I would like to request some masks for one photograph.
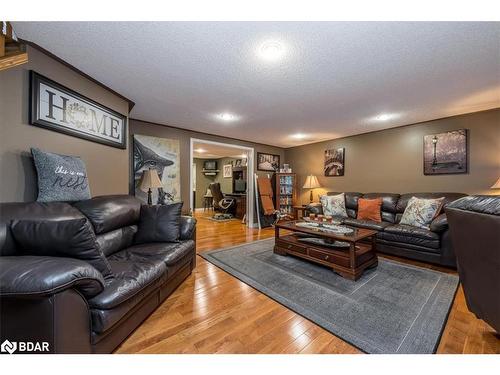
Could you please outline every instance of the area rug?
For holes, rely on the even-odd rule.
[[[437,348],[458,284],[457,276],[409,265],[379,257],[378,267],[366,271],[358,281],[350,281],[334,273],[331,269],[291,256],[281,256],[273,253],[274,238],[234,247],[216,250],[199,254],[203,258],[256,289],[367,353],[434,353]]]
[[[215,222],[223,223],[225,222],[236,221],[240,221],[242,220],[233,217],[229,218],[223,218],[205,217],[201,217],[204,219],[209,220]]]

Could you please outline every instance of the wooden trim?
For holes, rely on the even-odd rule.
[[[11,53],[6,54],[2,57],[0,57],[0,71],[14,67],[28,62],[28,56],[27,52],[19,51]]]
[[[129,113],[135,105],[135,102],[122,95],[99,81],[84,72],[62,59],[35,43],[27,40],[19,39],[20,42],[25,44],[39,51],[77,73],[83,77],[100,86],[115,95],[124,100],[128,102],[129,109]]]

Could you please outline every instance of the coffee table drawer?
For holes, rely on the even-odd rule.
[[[289,243],[289,242],[282,241],[278,241],[277,244],[280,247],[286,250],[286,251],[290,251],[302,254],[307,254],[307,249],[305,246],[301,246]]]
[[[309,249],[309,256],[332,264],[341,265],[339,266],[349,267],[349,259],[345,257],[341,257],[330,253],[322,252],[313,249]]]

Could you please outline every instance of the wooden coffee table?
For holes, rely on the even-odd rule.
[[[312,228],[300,227],[296,225],[303,220],[295,221],[280,222],[275,225],[275,242],[274,253],[281,255],[285,255],[289,254],[295,256],[330,267],[337,273],[344,277],[352,280],[356,280],[361,276],[365,269],[376,266],[378,262],[377,256],[375,250],[375,235],[378,231],[366,229],[349,227],[355,231],[349,234],[340,234],[323,231],[322,228]],[[349,248],[333,247],[326,246],[299,241],[299,237],[298,233],[310,234],[311,236],[329,240],[335,240],[349,243]],[[285,234],[281,235],[280,230],[286,230]]]

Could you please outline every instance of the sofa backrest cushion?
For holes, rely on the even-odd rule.
[[[97,241],[101,249],[106,257],[107,257],[125,248],[132,246],[134,242],[134,237],[137,231],[137,225],[131,225],[120,228],[104,233],[97,235]]]
[[[111,268],[106,258],[102,252],[97,242],[95,234],[87,218],[77,218],[79,219],[61,220],[14,220],[11,225],[12,234],[22,253],[26,255],[61,257],[65,257],[83,260],[89,263],[106,277],[111,275]]]
[[[84,218],[82,213],[67,203],[53,202],[49,203],[37,202],[30,202],[26,203],[18,202],[13,203],[0,203],[0,255],[19,255],[17,247],[10,228],[12,220],[66,220]]]
[[[467,195],[462,193],[445,192],[427,193],[410,193],[402,194],[396,206],[396,222],[400,222],[403,212],[404,212],[409,201],[413,197],[427,199],[436,199],[444,197],[443,203],[440,210],[436,215],[436,216],[444,212],[444,208],[449,204],[454,201]]]
[[[140,213],[141,201],[134,197],[129,195],[108,195],[106,196],[101,196],[75,203],[74,206],[84,214],[89,219],[93,226],[96,234],[101,234],[123,227],[138,224]]]

